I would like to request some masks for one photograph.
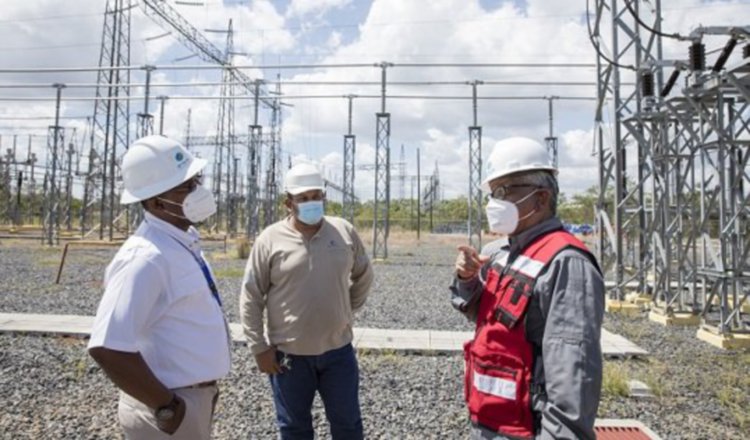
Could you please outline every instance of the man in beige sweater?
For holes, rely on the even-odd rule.
[[[332,439],[362,439],[363,433],[358,395],[359,373],[354,350],[351,344],[353,315],[364,303],[373,280],[373,271],[363,245],[352,225],[341,218],[324,216],[324,191],[322,175],[312,164],[299,164],[289,170],[285,178],[286,206],[290,216],[264,229],[254,244],[246,268],[240,300],[240,311],[244,332],[260,371],[269,375],[282,439],[310,439],[314,437],[311,409],[316,391],[320,394],[330,426]],[[264,327],[264,310],[267,319]]]

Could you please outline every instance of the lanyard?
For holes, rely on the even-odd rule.
[[[186,246],[176,238],[172,237],[176,242],[186,250],[187,250],[199,266],[204,276],[211,291],[212,295],[219,305],[221,307],[223,307],[219,294],[217,287],[211,274],[210,270],[207,265],[202,256],[198,256],[194,253]]]

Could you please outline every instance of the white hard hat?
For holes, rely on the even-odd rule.
[[[131,145],[123,157],[121,166],[124,188],[121,198],[121,204],[129,204],[141,201],[163,193],[185,182],[200,172],[207,164],[206,160],[195,157],[178,142],[169,138],[159,135],[153,135],[138,139]]]
[[[317,167],[309,163],[301,163],[292,167],[286,174],[284,181],[284,191],[292,195],[296,195],[311,190],[324,190],[324,185],[323,178]]]
[[[507,175],[526,171],[543,170],[548,171],[556,175],[558,170],[554,165],[546,147],[535,140],[523,137],[513,137],[497,141],[489,157],[486,176],[480,188],[487,193],[491,191],[489,183],[494,180]]]

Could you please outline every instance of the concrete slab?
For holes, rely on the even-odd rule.
[[[625,301],[613,300],[608,299],[605,308],[606,312],[616,314],[621,314],[625,316],[637,316],[641,314],[642,308],[641,306]]]
[[[602,330],[601,341],[603,356],[611,358],[630,357],[647,356],[648,352],[642,348],[621,336],[610,332],[603,328]]]
[[[651,310],[648,317],[652,321],[667,326],[695,326],[700,325],[701,320],[700,316],[687,312],[675,312],[667,314],[656,310]]]
[[[5,331],[15,331],[29,333],[52,333],[79,336],[87,336],[90,332],[93,321],[93,317],[88,316],[68,315],[24,314],[0,313],[0,330]]]
[[[701,327],[696,334],[697,338],[717,347],[726,350],[741,350],[750,348],[750,334],[717,334]]]
[[[638,400],[649,400],[654,398],[654,396],[647,384],[641,381],[635,380],[629,380],[628,383],[629,393],[629,397]]]
[[[353,343],[356,347],[377,350],[389,350],[427,352],[462,352],[464,343],[473,338],[473,332],[468,331],[460,332],[425,330],[380,329],[357,327],[353,329],[354,336]],[[88,316],[0,313],[0,332],[50,333],[88,336],[94,317]],[[622,357],[645,356],[647,352],[623,337],[602,329],[602,346],[604,357]],[[245,338],[240,323],[229,323],[229,329],[233,342],[244,342]]]
[[[638,305],[645,309],[649,307],[652,299],[650,295],[646,294],[635,292],[625,295],[625,301],[629,302],[633,304]]]

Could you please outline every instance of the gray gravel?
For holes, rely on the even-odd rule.
[[[638,401],[611,393],[604,396],[599,415],[603,418],[636,418],[667,439],[750,439],[750,353],[726,353],[696,339],[694,329],[663,328],[642,318],[628,319],[606,316],[605,327],[636,342],[653,354],[648,360],[609,361],[629,379],[640,379],[655,388],[660,396],[650,401]],[[0,438],[118,438],[119,433],[114,420],[116,392],[84,352],[85,342],[72,338],[14,335],[0,335]],[[362,376],[362,402],[368,438],[465,438],[467,430],[465,412],[461,399],[462,359],[458,356],[427,356],[391,353],[360,353]],[[416,246],[389,245],[389,261],[375,264],[376,283],[367,305],[357,319],[356,326],[451,330],[468,330],[472,327],[446,303],[446,289],[456,249],[444,241]],[[70,251],[60,286],[53,284],[61,250],[44,249],[37,245],[0,242],[0,311],[9,312],[93,315],[100,297],[102,274],[115,249],[77,249]],[[235,348],[233,372],[225,382],[215,430],[216,438],[273,438],[275,432],[272,403],[266,379],[257,372],[245,348]],[[208,248],[230,320],[237,322],[237,297],[244,261],[215,257],[220,248],[212,243]],[[325,439],[326,422],[318,401],[315,416],[317,431]]]
[[[106,439],[122,437],[116,419],[116,391],[85,352],[85,341],[77,338],[0,334],[0,390],[0,439]],[[367,438],[399,439],[448,438],[465,438],[468,431],[459,378],[462,373],[462,362],[457,356],[430,356],[360,353],[361,385],[360,395]],[[276,436],[273,403],[267,379],[255,368],[246,349],[238,345],[235,349],[232,373],[222,384],[214,433],[217,439],[270,439]],[[320,401],[316,399],[314,411],[314,423],[319,438],[327,438],[327,425]]]

